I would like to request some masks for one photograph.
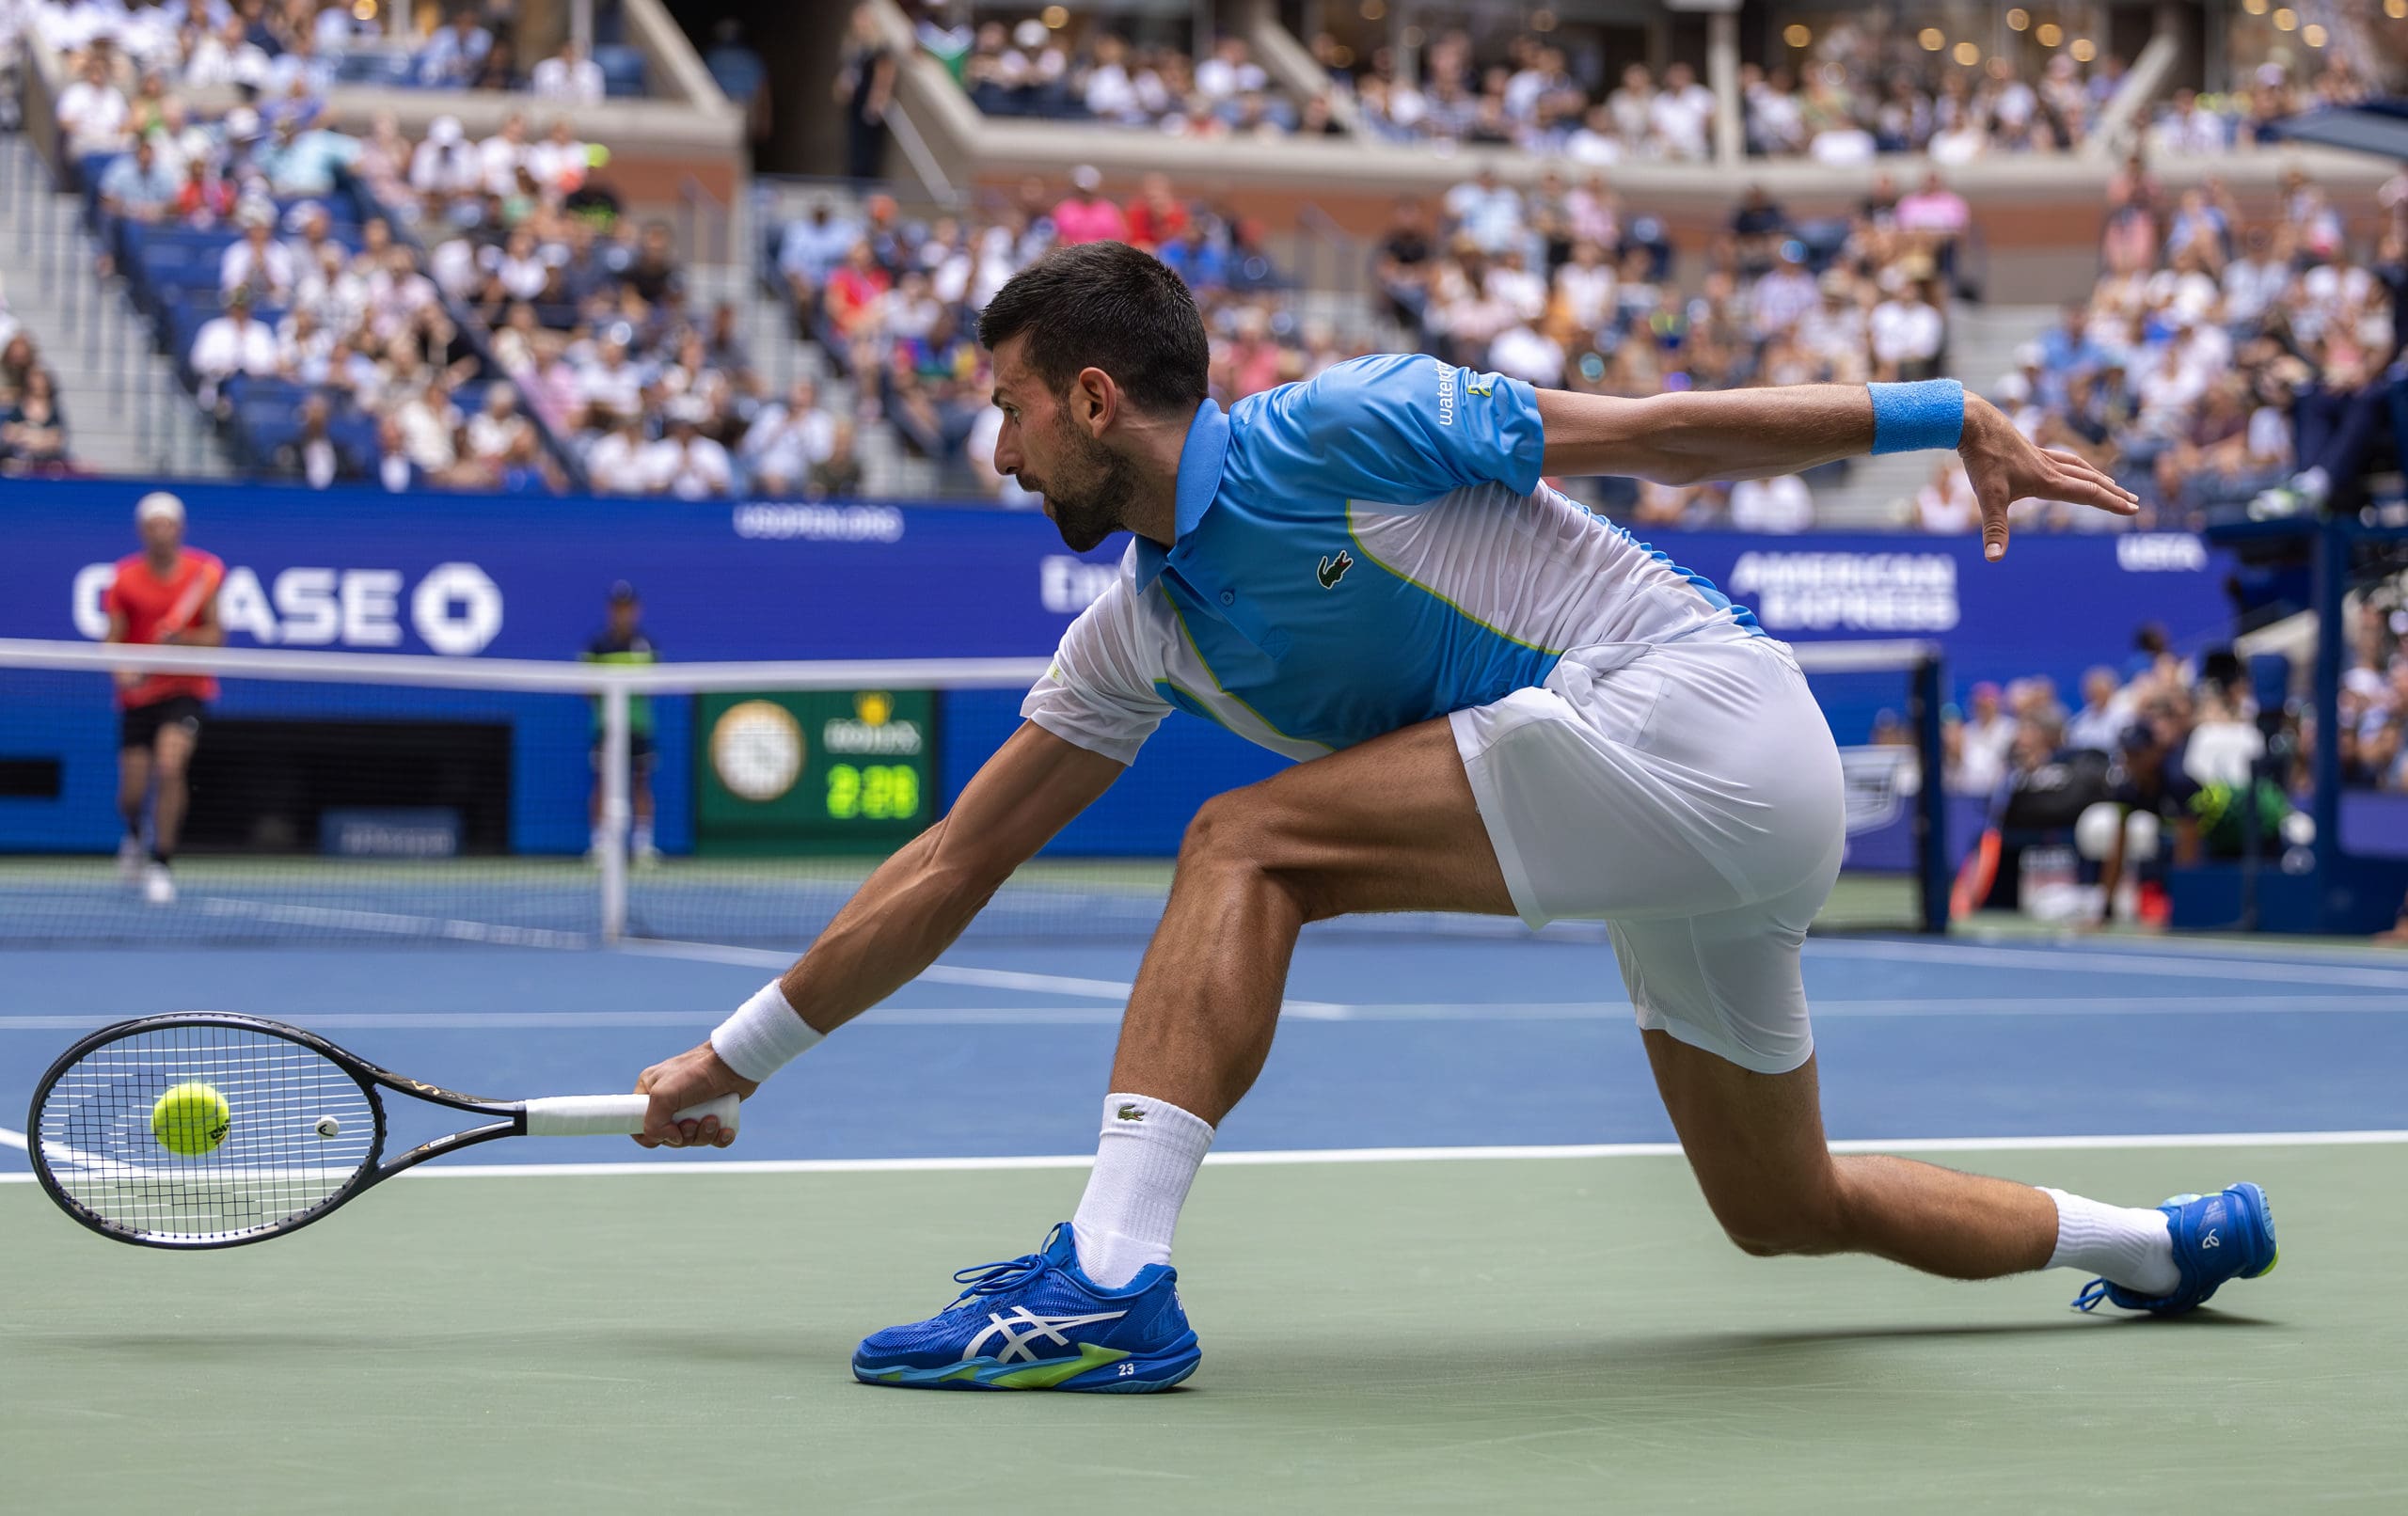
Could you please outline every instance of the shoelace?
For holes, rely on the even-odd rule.
[[[1048,1234],[1045,1249],[1012,1259],[989,1263],[956,1271],[953,1281],[966,1287],[946,1309],[952,1309],[978,1298],[1006,1293],[1016,1290],[1060,1267],[1048,1255],[1059,1227]]]
[[[2083,1287],[2071,1303],[2074,1309],[2084,1312],[2092,1312],[2099,1303],[2107,1298],[2109,1282],[2103,1278],[2094,1278]]]

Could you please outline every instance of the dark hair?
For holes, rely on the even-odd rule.
[[[1110,374],[1135,406],[1151,414],[1192,412],[1207,395],[1209,351],[1202,321],[1186,285],[1168,267],[1148,253],[1117,242],[1097,242],[1053,249],[1009,279],[986,307],[979,321],[979,340],[990,349],[1027,333],[1026,359],[1053,393],[1063,394],[1082,369],[1094,366]]]

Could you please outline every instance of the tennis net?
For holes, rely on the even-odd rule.
[[[0,946],[238,944],[324,941],[483,942],[574,948],[635,938],[799,949],[810,940],[886,854],[931,823],[1017,722],[1020,699],[1046,661],[1006,659],[621,665],[242,649],[134,648],[0,640]],[[1938,772],[1939,658],[1926,643],[1803,645],[1799,656],[1843,742],[1849,782],[1850,861],[1825,921],[1835,927],[1937,927],[1945,899],[1944,845],[1920,778]],[[969,930],[974,939],[1142,937],[1159,918],[1180,837],[1203,799],[1285,766],[1210,723],[1175,714],[1121,782],[1005,887]],[[154,810],[132,837],[119,818],[120,726],[109,672],[135,668],[215,679],[188,763],[189,805],[170,873],[173,899],[154,898],[142,848],[156,840]],[[1490,917],[1355,917],[1323,930],[1522,932],[1520,924]]]

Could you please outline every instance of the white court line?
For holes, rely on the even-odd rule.
[[[1993,929],[1972,928],[1954,935],[1951,940],[1975,945],[2011,946],[2020,942],[2072,952],[2099,950],[2146,956],[2159,953],[2173,956],[2237,958],[2260,962],[2291,962],[2387,968],[2408,973],[2408,953],[2397,946],[2380,946],[2368,941],[2298,940],[2260,935],[2253,939],[2197,937],[2176,933],[2153,936],[2127,934],[2090,935],[2060,928],[2052,934],[2027,936]]]
[[[22,1151],[29,1151],[28,1139],[24,1133],[5,1128],[0,1128],[0,1146],[9,1147]]]
[[[2085,949],[2044,943],[2027,947],[1992,947],[1960,943],[1811,938],[1806,948],[1810,955],[1886,959],[1911,962],[1946,962],[2053,971],[2323,985],[2408,990],[2408,961],[2394,970],[2367,965],[2242,959],[2221,955],[2211,962],[2167,954]],[[996,988],[1056,992],[1124,1002],[1134,987],[1123,982],[937,964],[923,971],[922,981]],[[667,940],[622,942],[621,951],[689,959],[783,969],[794,961],[794,954]],[[1342,1019],[1345,1007],[1327,1003],[1291,1000],[1282,1003],[1289,1014]]]
[[[924,971],[918,978],[930,982],[1080,995],[1124,1001],[1134,986],[1116,981],[979,969],[935,964]],[[794,963],[797,953],[668,940],[628,940],[618,944],[620,951],[641,955],[783,970]]]
[[[2065,1017],[2098,1019],[2210,1016],[2408,1015],[2408,999],[2373,994],[2287,996],[2021,997],[1909,998],[1814,1001],[1810,1007],[1815,1019],[1958,1019]],[[312,1030],[526,1030],[560,1032],[708,1028],[713,1012],[334,1012],[310,1016],[307,1022]],[[1290,1002],[1284,1016],[1300,1020],[1353,1022],[1496,1023],[1626,1020],[1633,1010],[1626,1001],[1339,1004]],[[989,1007],[881,1007],[849,1025],[864,1032],[905,1027],[960,1026],[1015,1027],[1117,1025],[1122,1014],[1119,1007],[1094,1005]],[[0,1017],[0,1033],[90,1031],[119,1019],[114,1012]]]
[[[459,941],[569,950],[590,948],[594,940],[591,934],[355,908],[256,901],[235,897],[202,895],[194,901],[201,914],[413,937],[437,937]]]
[[[580,1177],[647,1176],[814,1175],[1072,1170],[1091,1167],[1089,1155],[818,1160],[719,1160],[697,1154],[694,1161],[429,1165],[409,1171],[403,1178]],[[1829,1147],[1837,1153],[2056,1151],[2061,1150],[2385,1145],[2408,1144],[2408,1130],[2363,1130],[2007,1137],[1832,1141]],[[1443,1161],[1476,1161],[1676,1157],[1682,1150],[1673,1142],[1590,1145],[1226,1151],[1210,1153],[1203,1161],[1212,1167],[1240,1167]],[[0,1184],[33,1181],[28,1174],[0,1174]]]
[[[2408,990],[2408,963],[2396,970],[2320,963],[2220,958],[2210,962],[2167,955],[2101,951],[2044,945],[2028,948],[1985,947],[1959,943],[1858,940],[1810,939],[1806,949],[1810,955],[1959,964],[2050,971],[2349,986]]]
[[[411,1171],[403,1177],[596,1177],[640,1176],[816,1175],[1075,1170],[1091,1167],[1089,1155],[818,1160],[725,1160],[696,1154],[693,1161],[508,1164],[432,1164]],[[1938,1152],[1957,1153],[2122,1149],[2392,1145],[2408,1144],[2408,1129],[1843,1140],[1829,1144],[1838,1153]],[[1588,1145],[1224,1151],[1206,1156],[1207,1166],[1240,1167],[1416,1162],[1656,1158],[1679,1157],[1680,1147],[1671,1142]],[[31,1176],[0,1174],[0,1182],[30,1182]]]
[[[917,981],[983,987],[1072,994],[1125,1003],[1134,987],[1128,982],[978,968],[937,963],[923,971]],[[619,943],[620,951],[654,955],[778,969],[793,964],[798,954],[668,940],[632,940]],[[1283,1002],[1283,1011],[1308,1016],[1343,1008],[1325,1003],[1291,1000]]]

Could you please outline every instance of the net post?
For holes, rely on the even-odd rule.
[[[630,792],[631,749],[630,692],[626,683],[610,678],[601,686],[602,723],[600,782],[601,789],[600,931],[605,942],[618,942],[625,935],[627,911],[627,840],[631,820]]]
[[[1922,774],[1918,790],[1914,827],[1920,927],[1928,933],[1946,932],[1952,882],[1946,838],[1946,805],[1942,721],[1943,658],[1937,645],[1927,645],[1914,668],[1910,698]]]

